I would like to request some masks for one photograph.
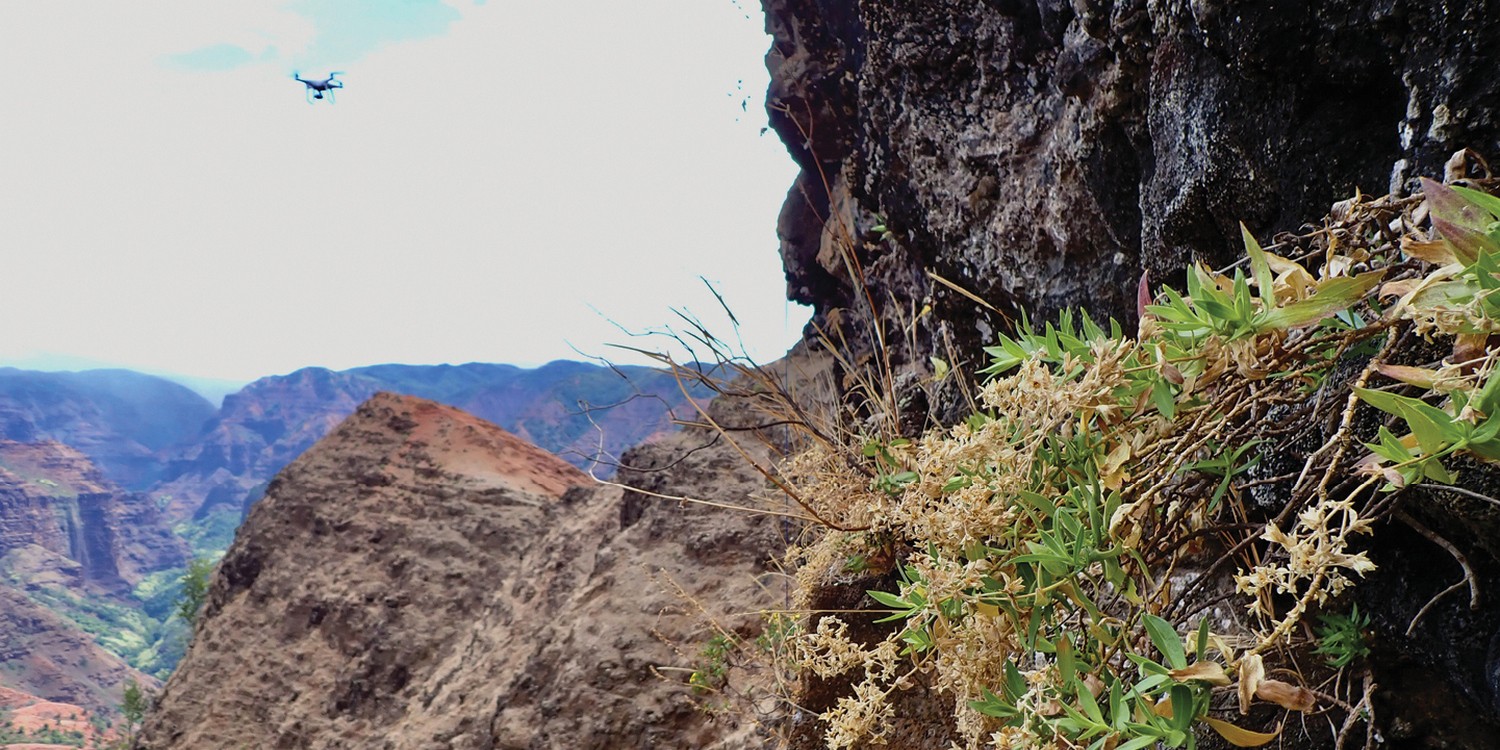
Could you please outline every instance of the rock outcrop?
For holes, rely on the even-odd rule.
[[[140,748],[361,748],[753,747],[754,726],[714,725],[695,707],[680,681],[663,679],[651,667],[691,661],[669,644],[694,651],[708,636],[692,600],[726,615],[754,608],[767,594],[757,583],[770,549],[783,544],[776,524],[761,517],[680,508],[676,502],[636,500],[627,520],[620,488],[591,484],[577,469],[470,415],[420,399],[380,393],[278,476],[252,511],[217,570],[189,652],[165,688],[142,734]],[[736,469],[723,448],[692,451],[666,447],[636,451],[626,461],[644,467],[674,463],[715,497],[757,486],[756,478]]]
[[[985,365],[981,349],[1021,310],[1040,320],[1072,307],[1133,322],[1138,279],[1181,287],[1181,273],[1195,259],[1220,267],[1242,255],[1238,223],[1265,239],[1321,221],[1334,203],[1356,194],[1414,193],[1416,177],[1488,176],[1481,159],[1450,160],[1460,148],[1500,156],[1500,48],[1490,42],[1500,30],[1500,13],[1478,0],[1167,1],[1037,0],[762,0],[774,44],[768,55],[770,121],[803,169],[780,214],[779,232],[790,297],[815,306],[814,329],[851,363],[891,363],[903,427],[954,421],[966,411],[959,393],[929,388],[932,354],[967,373]],[[1424,629],[1405,630],[1443,585],[1421,571],[1456,568],[1445,550],[1398,525],[1382,525],[1373,555],[1382,567],[1354,596],[1375,621],[1377,709],[1386,738],[1413,747],[1489,747],[1500,720],[1500,660],[1493,608],[1449,598],[1425,612]],[[1467,568],[1487,590],[1498,580],[1492,544],[1473,536],[1493,523],[1494,508],[1480,500],[1465,508],[1417,495],[1408,501],[1427,525],[1461,542]],[[814,597],[831,608],[861,606],[859,590],[829,590]],[[1303,735],[1288,743],[1331,747],[1332,738]],[[821,732],[810,732],[796,747],[818,747]],[[941,716],[924,728],[941,735]]]
[[[1157,282],[1175,282],[1191,258],[1222,264],[1240,254],[1239,221],[1263,238],[1301,227],[1359,189],[1374,195],[1410,189],[1416,176],[1442,175],[1448,156],[1464,146],[1500,155],[1500,50],[1490,42],[1500,30],[1500,18],[1485,2],[1454,0],[1183,1],[941,0],[762,0],[774,45],[766,58],[773,77],[767,104],[773,126],[803,169],[784,206],[779,227],[790,298],[814,305],[817,325],[851,343],[853,362],[877,346],[868,326],[870,300],[890,333],[913,328],[917,352],[892,333],[891,356],[904,368],[922,370],[930,353],[974,359],[1018,307],[1043,318],[1066,306],[1131,319],[1136,283],[1144,270]],[[993,312],[933,275],[984,299]],[[904,320],[930,302],[933,314]]]

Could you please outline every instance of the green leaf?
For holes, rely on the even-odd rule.
[[[1421,178],[1422,190],[1429,207],[1432,218],[1450,224],[1477,231],[1484,231],[1489,223],[1493,220],[1485,215],[1486,211],[1451,187],[1426,178]]]
[[[1465,430],[1457,425],[1451,415],[1426,403],[1420,399],[1363,388],[1353,389],[1361,400],[1383,411],[1401,417],[1412,430],[1424,454],[1433,455],[1466,438]]]
[[[1105,721],[1099,706],[1091,691],[1085,686],[1080,686],[1077,692],[1080,704],[1084,712],[1095,724],[1104,725]]]
[[[1191,726],[1195,713],[1195,703],[1191,689],[1186,685],[1178,684],[1172,686],[1170,690],[1173,711],[1172,722],[1173,728],[1185,733]]]
[[[868,590],[866,593],[876,601],[886,606],[899,609],[911,609],[913,605],[905,599],[897,595],[881,591],[873,590]]]
[[[1482,231],[1476,230],[1433,216],[1432,221],[1433,225],[1445,240],[1453,247],[1458,260],[1466,265],[1472,265],[1481,257],[1500,253],[1500,245]]]
[[[1141,750],[1150,746],[1157,742],[1159,738],[1155,735],[1143,735],[1130,740],[1118,746],[1115,750]]]
[[[1209,641],[1209,636],[1208,619],[1205,617],[1200,620],[1200,625],[1198,629],[1195,656],[1195,660],[1202,661],[1205,657]]]
[[[1006,696],[1013,702],[1020,699],[1027,691],[1027,681],[1011,659],[1007,658],[1004,664],[1005,681],[1003,688]]]
[[[1257,327],[1265,329],[1289,329],[1311,324],[1345,310],[1362,298],[1378,284],[1384,275],[1384,271],[1372,271],[1353,277],[1338,277],[1320,282],[1314,296],[1261,313],[1257,318]]]
[[[1057,656],[1057,666],[1061,684],[1065,686],[1071,685],[1077,677],[1077,663],[1073,653],[1073,648],[1070,638],[1065,634],[1057,639],[1054,644]]]
[[[1477,190],[1455,185],[1450,188],[1465,200],[1489,213],[1494,220],[1500,220],[1500,198]]]
[[[1167,661],[1168,666],[1174,669],[1184,669],[1187,665],[1186,657],[1181,638],[1170,623],[1159,617],[1148,613],[1143,615],[1144,623],[1151,641],[1162,654]]]
[[[1253,277],[1259,290],[1263,308],[1268,310],[1276,306],[1276,301],[1274,293],[1274,277],[1270,269],[1265,252],[1242,221],[1240,227],[1246,250],[1250,258]]]

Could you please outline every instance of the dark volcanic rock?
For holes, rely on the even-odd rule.
[[[1133,316],[1135,283],[1145,269],[1157,283],[1175,281],[1191,257],[1219,264],[1239,254],[1238,221],[1263,238],[1316,219],[1357,188],[1369,193],[1408,189],[1417,175],[1442,175],[1444,161],[1459,147],[1500,154],[1500,79],[1494,78],[1500,17],[1486,3],[1439,0],[1365,0],[1186,2],[1024,0],[863,2],[848,0],[763,0],[774,44],[766,59],[774,77],[767,102],[772,122],[803,169],[781,215],[780,230],[790,298],[816,305],[818,324],[871,351],[873,338],[863,325],[872,299],[891,332],[928,301],[936,311],[916,325],[919,353],[893,343],[897,362],[919,363],[946,338],[966,357],[1003,325],[994,315],[926,275],[934,272],[1005,310],[1047,316],[1068,305],[1122,318]],[[885,240],[871,229],[880,222],[892,232]]]

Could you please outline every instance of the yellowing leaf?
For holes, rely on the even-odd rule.
[[[1238,668],[1238,691],[1239,706],[1241,715],[1248,715],[1252,699],[1259,684],[1264,678],[1264,669],[1262,657],[1257,654],[1249,654],[1240,661]]]
[[[1406,236],[1401,239],[1401,251],[1408,256],[1441,266],[1457,262],[1452,246],[1443,241],[1429,240],[1418,240],[1410,236]]]
[[[1169,674],[1174,681],[1183,682],[1191,680],[1202,681],[1217,686],[1229,686],[1232,682],[1221,665],[1213,661],[1199,661],[1183,669],[1171,670]]]
[[[1160,717],[1169,718],[1173,717],[1172,701],[1169,695],[1160,699],[1152,708],[1152,712]]]
[[[1130,444],[1122,442],[1110,451],[1100,467],[1100,480],[1105,489],[1112,491],[1119,490],[1130,477],[1129,472],[1124,470],[1123,466],[1130,457],[1131,453]]]
[[[1377,368],[1380,373],[1386,377],[1408,384],[1431,390],[1439,381],[1441,375],[1438,371],[1430,369],[1403,365],[1381,364]]]
[[[1257,747],[1267,744],[1278,736],[1282,728],[1279,723],[1274,733],[1262,733],[1249,730],[1225,721],[1205,716],[1201,720],[1231,744],[1238,747]]]

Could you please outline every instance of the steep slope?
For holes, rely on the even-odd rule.
[[[157,479],[167,451],[192,440],[215,412],[211,403],[184,387],[159,377],[123,370],[95,370],[80,372],[39,372],[0,367],[0,438],[23,442],[53,440],[70,445],[92,458],[112,480],[129,489],[142,489]]]
[[[217,571],[193,644],[143,731],[141,748],[382,748],[759,747],[754,725],[716,724],[696,708],[683,684],[652,672],[655,665],[689,666],[708,637],[694,600],[742,634],[753,633],[755,617],[741,614],[774,600],[777,587],[761,585],[769,552],[784,545],[778,524],[764,517],[687,507],[605,486],[579,486],[584,476],[552,457],[466,414],[419,399],[379,394],[278,476],[251,513]],[[707,436],[684,432],[629,454],[637,484],[737,502],[760,481]]]
[[[124,492],[109,482],[82,453],[55,442],[23,443],[0,440],[0,685],[22,689],[50,700],[84,705],[95,711],[112,711],[119,701],[119,686],[129,675],[148,685],[151,681],[127,667],[120,654],[147,668],[157,669],[159,641],[166,635],[159,622],[144,614],[131,593],[149,574],[181,566],[187,558],[187,546],[169,530],[155,504],[140,494]]]
[[[670,408],[681,408],[685,400],[668,374],[642,367],[607,368],[586,363],[558,361],[533,370],[497,364],[422,366],[384,365],[337,372],[311,367],[287,375],[262,378],[228,398],[200,441],[173,462],[164,481],[151,494],[168,499],[166,514],[175,520],[201,519],[216,511],[233,513],[236,520],[244,502],[279,469],[303,452],[376,391],[385,390],[434,400],[471,412],[585,468],[593,467],[604,476],[612,473],[612,465],[595,463],[602,450],[605,460],[651,435],[671,429]],[[584,404],[599,408],[584,414]]]
[[[99,592],[123,593],[149,573],[182,565],[186,556],[186,546],[169,531],[155,505],[142,495],[122,491],[109,482],[82,453],[56,442],[24,443],[0,440],[0,559],[10,574],[25,574],[20,557],[11,554],[34,547],[78,564],[76,586]]]
[[[50,701],[81,706],[97,714],[112,714],[119,704],[125,681],[133,679],[143,686],[155,686],[155,680],[132,669],[118,657],[104,649],[75,625],[34,602],[18,590],[0,582],[0,686],[18,690]]]

